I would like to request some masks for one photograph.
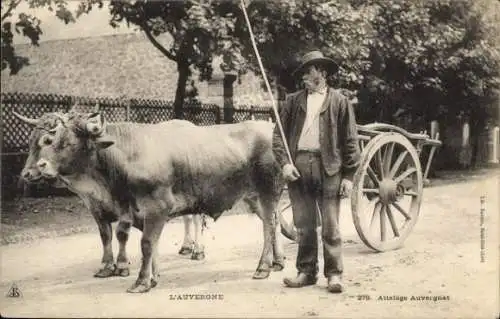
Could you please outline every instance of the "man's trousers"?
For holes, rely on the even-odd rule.
[[[298,272],[316,276],[318,272],[318,243],[317,226],[322,225],[322,237],[324,260],[324,274],[327,278],[335,274],[342,274],[343,270],[342,242],[339,226],[340,199],[339,194],[341,179],[340,173],[328,177],[322,165],[320,153],[302,151],[298,151],[294,164],[302,176],[297,180],[288,184],[290,198],[292,206],[294,223],[298,233],[298,252],[296,266]]]

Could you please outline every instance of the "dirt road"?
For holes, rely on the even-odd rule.
[[[325,278],[320,278],[318,285],[293,291],[282,286],[282,277],[296,274],[294,266],[296,245],[284,238],[287,260],[286,269],[263,281],[252,280],[251,276],[257,264],[262,243],[261,226],[257,217],[244,215],[223,217],[215,223],[211,223],[207,237],[207,259],[203,261],[192,261],[176,254],[182,238],[182,224],[168,224],[163,233],[160,245],[161,280],[159,286],[146,295],[131,295],[124,292],[136,278],[140,260],[139,247],[140,232],[134,230],[131,235],[129,250],[132,272],[129,278],[96,279],[91,276],[99,265],[101,251],[99,236],[95,233],[47,239],[32,243],[2,246],[1,292],[1,316],[75,317],[309,317],[367,318],[490,318],[498,316],[499,279],[498,274],[498,223],[500,178],[496,175],[485,180],[425,189],[424,201],[419,220],[403,249],[377,254],[365,247],[354,230],[349,207],[345,201],[341,225],[345,243],[345,280],[348,286],[346,292],[340,295],[328,294],[325,289]],[[487,196],[485,221],[486,231],[483,263],[481,259],[479,198],[482,194]],[[21,296],[17,298],[5,297],[13,283],[17,286]],[[209,296],[216,300],[197,299],[198,295]]]

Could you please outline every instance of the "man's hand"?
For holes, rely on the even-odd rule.
[[[346,198],[350,196],[353,186],[353,182],[347,179],[342,179],[340,187],[339,194],[341,198]]]
[[[300,173],[299,172],[295,166],[291,164],[287,164],[283,166],[283,176],[287,182],[292,182],[296,180],[300,177]]]

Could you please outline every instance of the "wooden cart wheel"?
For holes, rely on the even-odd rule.
[[[412,230],[418,218],[422,198],[423,186],[422,171],[418,155],[412,143],[401,134],[392,132],[378,134],[365,145],[360,165],[354,176],[351,200],[353,221],[358,234],[363,242],[369,247],[380,252],[400,248]]]
[[[287,238],[292,241],[297,241],[297,231],[293,223],[293,214],[291,206],[290,198],[289,198],[287,189],[284,189],[281,194],[280,199],[278,205],[278,216],[281,227],[281,233]]]

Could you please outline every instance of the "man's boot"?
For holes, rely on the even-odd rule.
[[[288,287],[293,288],[300,288],[305,286],[312,285],[316,284],[317,280],[317,276],[313,275],[303,274],[305,273],[300,273],[294,278],[290,278],[288,277],[283,280],[284,284]]]
[[[340,275],[333,275],[329,277],[327,281],[327,290],[332,293],[340,293],[344,291],[344,285],[342,281],[342,276]]]

